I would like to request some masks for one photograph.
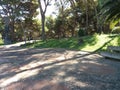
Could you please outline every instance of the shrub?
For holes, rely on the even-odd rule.
[[[78,35],[79,37],[84,36],[86,35],[85,28],[80,28],[78,31]]]

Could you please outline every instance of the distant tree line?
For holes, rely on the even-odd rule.
[[[38,39],[46,40],[48,38],[60,38],[71,37],[89,35],[96,33],[100,34],[103,33],[111,33],[113,28],[114,27],[119,25],[120,13],[120,5],[119,7],[120,1],[118,0],[0,0],[0,33],[2,34],[2,38],[11,42],[21,41],[25,40]],[[45,15],[47,10],[48,6],[50,6],[53,1],[57,12],[52,13],[56,15],[55,19],[52,15],[46,17]],[[41,21],[40,21],[34,18],[39,14],[37,10],[38,9],[39,9],[41,14]]]

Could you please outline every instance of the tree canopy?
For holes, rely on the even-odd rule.
[[[81,35],[88,35],[96,33],[109,33],[111,32],[110,25],[114,26],[118,26],[119,21],[120,17],[120,9],[119,3],[120,5],[120,0],[0,0],[0,25],[0,32],[1,32],[4,39],[5,40],[6,36],[11,42],[18,41],[22,41],[26,39],[35,39],[32,37],[38,38],[39,40],[40,36],[42,40],[44,40],[48,38],[56,38],[71,37]],[[50,7],[52,2],[54,2],[54,6],[57,8],[53,11],[53,14],[56,14],[56,17],[52,17],[52,13],[51,15],[46,17],[46,12],[49,5]],[[39,8],[41,18],[38,18],[42,21],[37,20],[36,17],[39,14],[38,11]]]

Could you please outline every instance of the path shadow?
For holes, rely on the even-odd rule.
[[[113,90],[117,90],[120,86],[119,87],[120,81],[119,73],[120,66],[120,62],[116,63],[112,61],[102,60],[104,59],[100,56],[96,54],[89,54],[91,53],[85,54],[81,54],[75,53],[78,51],[70,51],[62,49],[63,50],[55,49],[28,49],[21,51],[19,51],[23,49],[12,49],[8,54],[7,50],[2,54],[0,54],[1,58],[0,59],[0,86],[1,88],[5,88],[7,90],[107,90],[105,89]],[[26,54],[22,54],[26,52],[28,53]]]

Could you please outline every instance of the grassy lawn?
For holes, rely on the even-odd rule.
[[[0,45],[3,45],[3,41],[1,39],[0,41]]]
[[[0,45],[3,45],[4,44],[2,39],[0,39]]]
[[[107,46],[112,45],[116,46],[120,46],[120,35],[94,35],[90,36],[87,36],[81,37],[83,41],[84,42],[82,42],[78,44],[78,38],[70,38],[58,39],[60,40],[56,39],[52,39],[42,42],[44,41],[40,41],[35,43],[30,44],[29,42],[27,45],[27,47],[36,48],[63,48],[77,50],[81,50],[88,51],[92,52],[98,50],[105,50]]]
[[[4,44],[2,39],[1,38],[2,38],[0,33],[0,46],[1,45],[3,45]]]

